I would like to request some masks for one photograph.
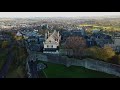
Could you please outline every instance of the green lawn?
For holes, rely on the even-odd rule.
[[[63,65],[57,64],[48,63],[44,62],[48,66],[44,71],[47,76],[47,78],[116,78],[116,76],[107,74],[102,72],[99,72],[87,69],[82,67],[74,66],[67,67]]]

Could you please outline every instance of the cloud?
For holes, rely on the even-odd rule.
[[[81,17],[86,16],[105,16],[110,15],[108,16],[113,15],[120,15],[120,12],[0,12],[0,17],[12,17],[10,18],[14,17],[12,18],[17,17],[24,17],[22,18],[27,17],[78,17],[83,16]]]

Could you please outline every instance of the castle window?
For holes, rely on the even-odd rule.
[[[47,49],[49,46],[50,45],[47,45]]]
[[[55,39],[55,41],[58,41],[58,39]]]
[[[51,48],[53,48],[53,45],[51,45]]]

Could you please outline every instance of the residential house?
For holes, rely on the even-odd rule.
[[[100,32],[96,33],[93,33],[91,36],[91,38],[95,41],[97,46],[102,47],[104,47],[104,45],[112,42],[112,37],[110,35]]]
[[[16,34],[16,36],[18,36],[19,37],[23,35],[18,31]]]
[[[70,30],[71,31],[66,30],[62,31],[61,34],[61,41],[64,42],[65,42],[68,37],[75,36],[85,37],[86,35],[85,29],[83,28],[78,28],[80,29]]]
[[[120,52],[120,36],[115,36],[112,38],[113,42],[111,43],[106,44],[103,46],[111,46],[109,47],[113,48],[114,51],[119,52]]]

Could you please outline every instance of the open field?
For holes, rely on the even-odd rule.
[[[107,26],[101,26],[91,25],[83,24],[85,25],[81,24],[83,25],[79,25],[80,27],[85,26],[91,26],[93,30],[96,29],[100,29],[100,28],[104,30],[109,30],[107,31],[111,30],[114,31],[115,30],[120,31],[120,27]]]
[[[99,72],[87,69],[82,67],[74,66],[67,67],[63,65],[57,64],[55,64],[44,62],[47,66],[47,67],[44,71],[45,75],[46,73],[47,78],[117,78],[117,76],[111,75],[101,72]]]

